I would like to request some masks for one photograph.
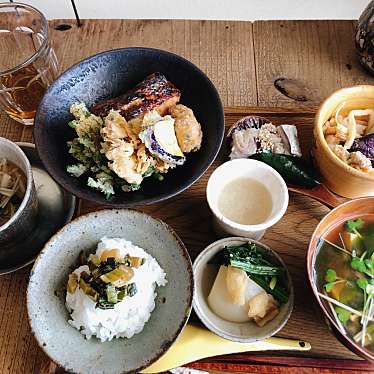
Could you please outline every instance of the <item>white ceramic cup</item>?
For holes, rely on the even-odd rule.
[[[270,227],[280,220],[285,213],[287,209],[289,198],[287,186],[285,182],[279,173],[271,167],[264,163],[256,160],[248,159],[237,159],[227,162],[218,167],[212,174],[209,179],[206,190],[207,200],[210,208],[213,213],[213,222],[216,232],[220,235],[227,234],[247,237],[258,240],[262,237],[266,229]],[[233,180],[242,177],[249,177],[263,184],[268,190],[272,199],[272,210],[266,221],[259,224],[249,225],[237,223],[225,217],[218,208],[218,198],[224,187]],[[237,204],[245,204],[245,201],[238,201]]]

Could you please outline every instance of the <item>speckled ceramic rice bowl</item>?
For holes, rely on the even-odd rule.
[[[175,233],[164,223],[140,212],[129,210],[104,210],[83,216],[71,222],[50,239],[36,261],[31,273],[27,296],[27,304],[31,328],[39,344],[50,358],[69,372],[84,373],[103,373],[107,374],[137,372],[153,363],[171,346],[183,328],[190,314],[193,290],[193,281],[191,261],[183,244]],[[95,335],[88,339],[68,321],[71,317],[65,305],[66,289],[69,274],[79,266],[78,260],[80,252],[85,249],[94,254],[102,237],[113,238],[124,238],[144,250],[155,259],[165,273],[167,282],[162,282],[162,287],[156,287],[155,307],[141,332],[137,331],[130,339],[113,337],[110,341],[101,342]]]

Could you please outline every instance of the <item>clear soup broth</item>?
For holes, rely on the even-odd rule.
[[[374,215],[367,215],[346,221],[334,227],[321,239],[320,248],[316,260],[315,267],[319,292],[331,299],[327,300],[338,325],[347,332],[350,337],[358,344],[373,352],[374,352]]]

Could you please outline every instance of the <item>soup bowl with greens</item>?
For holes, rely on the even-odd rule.
[[[354,352],[364,358],[374,362],[374,197],[366,197],[353,200],[341,205],[333,210],[321,220],[314,232],[309,245],[307,260],[307,268],[309,280],[313,291],[321,308],[328,320],[338,339]]]

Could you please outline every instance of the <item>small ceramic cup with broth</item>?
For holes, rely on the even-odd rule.
[[[225,163],[218,167],[212,174],[209,179],[206,192],[208,204],[213,214],[213,224],[216,232],[220,235],[228,234],[247,237],[258,240],[263,236],[266,230],[280,220],[287,210],[289,198],[287,186],[280,174],[271,167],[260,161],[248,159],[236,159]]]
[[[11,207],[14,211],[9,215],[9,218],[6,222],[1,216],[0,227],[0,257],[4,255],[8,246],[12,246],[17,242],[25,239],[32,231],[36,223],[38,208],[38,202],[33,177],[32,169],[29,161],[24,153],[18,145],[5,138],[0,138],[0,162],[6,161],[10,171],[15,168],[19,168],[18,172],[23,175],[25,180],[17,183],[23,183],[21,189],[25,192],[16,198],[19,199],[18,208]],[[0,177],[1,187],[5,193],[9,192],[8,184],[5,179],[2,171]],[[2,199],[5,195],[0,195]]]

